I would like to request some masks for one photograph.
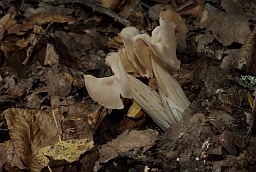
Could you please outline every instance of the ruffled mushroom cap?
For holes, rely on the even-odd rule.
[[[162,61],[161,62],[171,70],[176,70],[180,68],[180,62],[177,58],[176,53],[176,41],[175,32],[176,24],[172,22],[165,20],[162,19],[160,13],[160,17],[159,22],[160,20],[160,26],[157,27],[153,30],[152,35],[152,40],[149,44],[149,45],[156,56],[158,58]]]
[[[110,66],[114,74],[113,76],[101,78],[97,78],[93,76],[89,75],[84,75],[85,85],[89,94],[94,101],[96,101],[103,106],[107,108],[116,109],[120,109],[124,108],[123,101],[122,103],[121,96],[127,98],[131,98],[131,94],[130,85],[128,80],[127,75],[120,61],[118,53],[110,53],[106,58],[106,64]]]
[[[143,71],[145,70],[142,65],[141,65],[134,52],[133,47],[135,40],[135,36],[139,34],[140,34],[140,32],[137,28],[133,27],[127,27],[123,29],[122,30],[120,33],[121,38],[122,38],[127,55],[127,57],[132,64],[141,75],[143,75]]]

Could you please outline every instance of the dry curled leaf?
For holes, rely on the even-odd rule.
[[[235,55],[234,67],[240,69],[248,70],[250,68],[252,59],[253,58],[253,54],[255,49],[256,33],[256,27],[255,27],[250,35],[249,35],[244,44],[239,50],[236,56]]]
[[[243,147],[244,143],[244,137],[236,133],[228,131],[229,130],[225,130],[220,136],[220,142],[223,146],[231,155],[235,155],[237,152],[237,147]]]
[[[205,28],[211,31],[216,39],[225,46],[227,46],[234,42],[240,43],[243,44],[250,33],[250,29],[248,21],[249,19],[248,17],[240,16],[241,15],[230,14],[223,12],[215,8],[208,4],[206,4],[205,7],[204,11],[203,11],[200,23],[201,24],[201,28]]]
[[[245,11],[243,9],[243,5],[242,7],[241,3],[231,0],[223,0],[221,1],[221,5],[225,10],[226,12],[239,15],[246,15]]]
[[[22,25],[18,24],[15,25],[9,28],[8,29],[8,33],[13,33],[21,35],[26,33],[26,31],[33,28],[35,24],[36,25],[41,25],[48,24],[52,22],[61,23],[66,23],[73,24],[75,21],[75,19],[71,17],[59,15],[57,14],[39,13],[34,15],[33,15],[30,20],[26,23]]]
[[[113,140],[102,146],[100,150],[99,149],[100,154],[100,158],[99,161],[103,163],[105,163],[114,158],[118,156],[118,154],[125,153],[131,150],[136,151],[141,149],[142,147],[144,151],[145,151],[153,145],[154,143],[158,138],[158,132],[154,130],[150,129],[146,129],[148,130],[137,131],[139,130],[133,130],[129,132],[128,130],[127,130],[120,135],[114,140]]]

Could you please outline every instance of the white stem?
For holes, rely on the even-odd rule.
[[[170,121],[166,115],[166,113],[162,105],[162,103],[159,94],[148,86],[143,83],[133,76],[128,74],[128,79],[130,83],[132,95],[132,97],[142,108],[158,125],[159,126],[164,130],[168,129],[170,126]]]
[[[179,83],[177,81],[170,73],[166,68],[156,57],[152,57],[151,60],[152,62],[153,72],[155,76],[157,83],[161,101],[170,123],[175,123],[179,122],[182,118],[183,113],[187,108],[190,104],[190,103],[185,94]]]

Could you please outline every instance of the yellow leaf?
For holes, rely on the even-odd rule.
[[[252,109],[253,107],[253,99],[254,101],[252,94],[249,92],[247,92],[247,99],[249,104]]]
[[[134,101],[132,105],[130,107],[127,114],[128,117],[137,118],[141,117],[143,115],[143,111],[140,110],[142,110],[140,106]]]
[[[91,150],[94,146],[93,147],[94,142],[86,139],[80,139],[78,140],[72,140],[60,141],[54,145],[52,146],[48,146],[40,149],[40,150],[45,156],[49,156],[53,158],[55,160],[65,160],[70,163],[79,160],[80,155],[86,152],[87,151]]]
[[[121,37],[120,36],[116,36],[112,39],[115,41],[119,43],[120,44],[124,43],[123,42]]]

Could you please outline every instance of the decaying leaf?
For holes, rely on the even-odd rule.
[[[247,36],[251,33],[248,21],[250,19],[247,17],[242,16],[233,14],[224,13],[208,4],[206,4],[203,12],[202,15],[200,23],[201,23],[201,28],[205,28],[211,31],[216,39],[225,46],[227,46],[234,42],[240,43],[243,44],[246,40]]]
[[[60,133],[56,126],[56,122],[51,114],[40,110],[32,110],[24,109],[12,108],[4,111],[3,114],[5,116],[7,123],[11,139],[11,142],[15,151],[16,156],[32,171],[39,171],[43,168],[48,165],[49,161],[46,157],[41,155],[39,152],[39,148],[54,144],[58,141]]]
[[[251,35],[250,33],[244,44],[239,50],[235,57],[235,61],[233,62],[233,66],[236,68],[241,70],[242,69],[247,70],[251,67],[251,63],[255,49],[256,33],[256,27],[255,27],[252,32]]]
[[[59,57],[57,53],[56,53],[52,44],[47,43],[46,55],[44,61],[44,65],[50,65],[57,64],[59,59]]]
[[[71,24],[75,22],[75,19],[71,17],[59,15],[57,14],[39,13],[35,14],[34,14],[28,22],[22,25],[18,24],[15,25],[9,28],[8,29],[8,33],[13,33],[17,34],[22,35],[28,30],[33,28],[35,24],[36,25],[41,25],[48,24],[52,22],[61,23],[69,23]]]
[[[4,31],[11,27],[15,24],[17,23],[15,19],[17,12],[16,13],[16,9],[13,5],[12,7],[10,7],[6,15],[1,18],[0,19],[0,25],[2,29],[1,28],[0,37],[2,39]]]
[[[55,144],[54,145],[45,147],[40,149],[39,151],[46,156],[53,158],[55,160],[65,160],[70,163],[74,162],[78,160],[81,154],[85,153],[87,151],[91,150],[93,147],[93,141],[89,141],[85,139],[80,139],[78,140],[74,140],[60,141]]]
[[[225,10],[226,12],[238,15],[244,15],[246,14],[244,10],[243,11],[243,7],[242,4],[236,1],[230,0],[232,1],[228,0],[223,0],[221,1],[221,5]]]
[[[201,14],[202,11],[205,3],[205,0],[198,0],[194,1],[186,1],[186,3],[184,5],[177,9],[175,10],[181,15],[187,15],[191,14],[196,17]]]
[[[8,170],[13,168],[11,167],[18,167],[20,169],[29,169],[24,164],[21,159],[17,156],[16,150],[14,149],[14,145],[13,145],[11,140],[9,141],[5,141],[4,143],[0,143],[0,152],[1,150],[0,157],[0,171],[2,170],[2,166],[5,165],[5,169]]]
[[[232,132],[225,130],[220,136],[220,142],[229,153],[234,156],[235,154],[236,156],[237,151],[237,147],[243,147],[244,145],[244,137],[233,132]]]
[[[164,6],[161,4],[157,4],[151,7],[150,8],[148,12],[149,14],[149,18],[153,20],[157,20],[159,17],[160,12],[164,10]]]
[[[20,109],[16,108],[4,110],[3,114],[6,118],[11,139],[8,144],[1,144],[0,147],[5,149],[7,153],[7,157],[5,161],[8,166],[12,167],[17,166],[22,169],[27,168],[32,171],[39,171],[50,163],[49,157],[53,158],[50,160],[65,160],[70,163],[78,160],[81,154],[82,154],[89,150],[93,147],[93,141],[86,139],[77,139],[60,141],[59,139],[61,135],[60,127],[60,123],[56,114],[47,113],[43,111],[37,110]],[[21,160],[26,166],[21,166]]]
[[[143,149],[143,151],[145,151],[151,147],[158,138],[158,132],[154,130],[150,129],[146,129],[148,130],[137,131],[139,130],[133,130],[129,132],[128,130],[127,130],[120,135],[115,139],[102,146],[99,150],[100,154],[100,159],[98,160],[102,163],[105,163],[123,153],[127,153],[132,150],[133,150],[135,154],[137,150]]]
[[[1,168],[0,172],[2,172],[3,165],[6,163],[7,159],[7,152],[4,147],[4,144],[2,143],[0,143],[0,170]]]
[[[68,68],[62,68],[61,66],[55,65],[55,66],[51,68],[42,75],[40,76],[40,80],[44,82],[46,86],[44,87],[38,88],[39,91],[41,89],[42,92],[46,92],[45,91],[50,95],[65,97],[70,93],[72,86],[72,79],[70,79],[70,72],[66,69]]]
[[[132,105],[130,107],[127,113],[127,115],[128,117],[137,118],[141,117],[143,115],[142,108],[134,101]]]

